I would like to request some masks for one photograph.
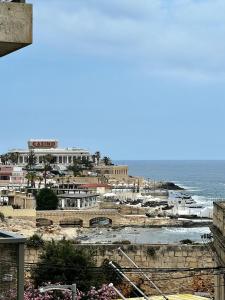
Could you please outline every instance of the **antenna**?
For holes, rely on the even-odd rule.
[[[149,300],[149,298],[144,294],[142,290],[137,287],[131,280],[116,267],[112,262],[113,261],[109,262],[109,266],[110,264],[115,270],[116,271],[131,284],[144,298],[144,299]]]

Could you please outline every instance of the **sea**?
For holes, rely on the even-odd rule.
[[[207,208],[212,210],[213,205],[213,201],[217,201],[225,199],[225,161],[207,161],[201,160],[185,161],[147,160],[120,160],[113,163],[129,165],[129,174],[135,176],[141,176],[146,179],[158,181],[168,181],[173,182],[185,189],[185,193],[189,194],[200,204]],[[162,229],[145,228],[136,230],[132,228],[121,229],[117,232],[109,232],[105,230],[97,237],[94,232],[89,242],[105,242],[123,240],[129,239],[131,242],[146,243],[177,243],[183,239],[190,239],[195,242],[202,242],[202,235],[210,232],[209,227],[197,227],[195,228],[160,228]]]
[[[129,174],[132,175],[141,176],[147,179],[159,181],[171,181],[184,188],[196,201],[201,203],[202,205],[212,207],[213,201],[217,201],[225,198],[225,161],[221,161],[217,160],[213,161],[197,160],[189,160],[183,161],[179,160],[173,161],[175,160],[166,161],[168,160],[156,160],[152,161],[150,160],[146,161],[142,160],[122,160],[115,163],[128,165],[129,169]]]

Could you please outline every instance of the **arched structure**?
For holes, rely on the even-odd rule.
[[[113,209],[106,209],[104,210],[65,210],[43,211],[37,211],[37,221],[40,219],[47,219],[52,221],[54,225],[69,226],[69,225],[76,226],[81,226],[85,227],[96,226],[117,226],[124,223],[123,216],[119,214],[117,210]]]
[[[112,219],[111,219],[107,217],[96,217],[91,219],[90,219],[89,223],[89,227],[99,227],[112,226]]]

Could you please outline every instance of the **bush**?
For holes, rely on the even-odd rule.
[[[44,241],[41,236],[37,235],[39,234],[35,234],[29,238],[26,243],[27,247],[30,248],[38,249],[43,247],[44,245]]]
[[[127,245],[125,244],[130,244],[132,243],[128,240],[123,240],[121,241],[115,241],[111,244],[118,244],[118,245],[122,244]]]
[[[5,221],[5,217],[3,213],[1,211],[0,214],[0,219],[3,223]]]
[[[193,244],[193,241],[189,239],[183,239],[185,240],[181,240],[180,243],[183,244]]]
[[[154,257],[156,255],[156,251],[154,247],[150,246],[151,247],[148,247],[146,251],[147,251],[147,255]]]
[[[87,291],[91,286],[99,286],[103,283],[99,279],[96,273],[96,266],[93,255],[86,249],[82,247],[75,247],[71,241],[64,240],[56,242],[52,240],[53,241],[45,243],[44,250],[40,257],[40,261],[37,265],[32,272],[33,278],[37,286],[39,286],[46,282],[52,281],[52,283],[71,284],[75,282],[78,288],[83,291]]]
[[[55,210],[59,207],[58,206],[59,201],[57,196],[52,190],[47,188],[42,188],[38,194],[37,193],[36,200],[37,210]]]

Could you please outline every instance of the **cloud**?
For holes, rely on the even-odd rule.
[[[35,13],[35,23],[38,43],[62,49],[63,52],[71,52],[88,55],[113,57],[115,59],[132,61],[144,67],[150,72],[169,74],[182,74],[189,77],[193,74],[193,78],[224,78],[225,68],[225,14],[225,0],[219,0],[133,0],[68,0],[64,1],[58,0],[37,0],[34,5]]]

